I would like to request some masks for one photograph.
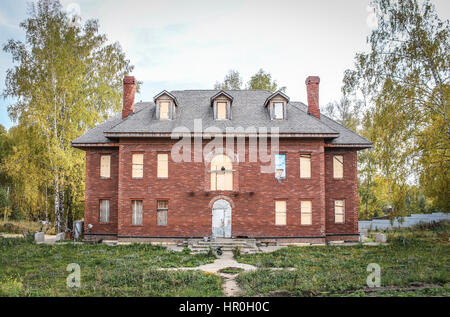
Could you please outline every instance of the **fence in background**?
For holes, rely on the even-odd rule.
[[[450,214],[444,213],[433,213],[431,214],[413,214],[407,217],[403,217],[403,221],[399,221],[399,219],[395,219],[391,224],[390,220],[381,219],[377,219],[369,221],[359,221],[358,226],[360,231],[362,229],[377,230],[375,229],[384,230],[388,230],[393,228],[402,227],[410,227],[420,223],[428,223],[435,222],[443,220],[450,220]]]

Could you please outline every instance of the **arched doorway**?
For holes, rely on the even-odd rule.
[[[216,201],[213,205],[212,210],[212,237],[220,237],[231,238],[232,214],[232,209],[230,203],[223,199],[221,199]]]

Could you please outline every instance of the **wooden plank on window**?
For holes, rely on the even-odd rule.
[[[226,103],[222,102],[218,102],[220,103],[217,103],[217,119],[221,119],[222,120],[227,118],[226,113]]]
[[[160,119],[169,119],[169,102],[160,102]]]
[[[157,159],[157,177],[160,178],[167,178],[168,176],[168,154],[158,154]]]
[[[312,205],[311,201],[301,201],[301,224],[304,225],[311,225],[312,223]]]
[[[276,215],[275,224],[278,225],[286,225],[286,201],[275,201],[275,211]]]
[[[105,178],[109,178],[110,176],[110,155],[102,155],[101,157],[100,176]]]
[[[343,156],[341,155],[336,155],[334,156],[333,157],[333,177],[336,178],[343,178]]]
[[[308,154],[304,155],[302,154],[300,157],[300,177],[303,178],[311,178],[311,155]]]
[[[226,172],[224,176],[224,190],[233,190],[233,173],[231,172]]]
[[[143,176],[143,159],[144,155],[142,154],[133,154],[132,157],[132,177],[135,178],[142,178]]]

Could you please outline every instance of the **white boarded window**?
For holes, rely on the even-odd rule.
[[[105,178],[110,178],[110,155],[102,155],[100,161],[100,177]]]
[[[343,178],[343,156],[341,155],[336,155],[334,156],[333,157],[333,177],[336,178]]]
[[[169,119],[169,110],[170,102],[160,102],[160,119]]]
[[[164,153],[157,155],[157,177],[160,178],[168,178],[168,154]]]
[[[334,201],[335,215],[335,223],[344,223],[345,219],[345,201],[343,200],[336,200]]]
[[[142,225],[143,204],[142,200],[132,200],[132,225]]]
[[[311,155],[309,154],[301,154],[300,157],[300,178],[311,178]]]
[[[132,157],[132,178],[142,178],[143,176],[143,162],[144,154],[133,154]]]
[[[99,222],[102,223],[107,223],[109,222],[110,212],[110,205],[109,200],[100,200],[100,209]]]
[[[278,225],[286,225],[286,201],[282,200],[278,200],[276,201],[275,202],[275,224]]]
[[[225,102],[218,102],[217,105],[217,119],[219,120],[223,120],[227,119],[226,110],[227,103]]]
[[[301,201],[301,224],[304,225],[311,225],[312,223],[312,202],[310,201]]]
[[[281,102],[275,102],[274,105],[274,119],[283,119],[283,103]]]
[[[158,200],[157,203],[157,225],[163,226],[167,226],[168,222],[168,200]]]
[[[233,167],[231,159],[227,155],[219,154],[214,157],[211,161],[211,167],[210,171],[211,175],[211,187],[210,185],[211,190],[233,190]]]

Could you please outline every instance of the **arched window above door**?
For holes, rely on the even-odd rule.
[[[233,190],[233,166],[232,161],[227,155],[221,154],[217,154],[211,161],[210,174],[211,172],[211,179],[210,190],[222,190],[226,191],[229,190]]]

